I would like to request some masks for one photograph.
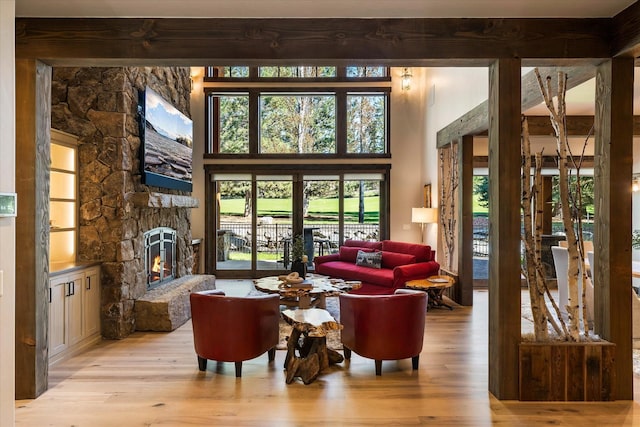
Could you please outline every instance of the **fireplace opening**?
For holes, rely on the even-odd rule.
[[[145,265],[147,281],[147,289],[151,289],[159,285],[164,282],[171,280],[175,277],[176,257],[176,231],[167,227],[158,227],[144,233],[145,255]]]

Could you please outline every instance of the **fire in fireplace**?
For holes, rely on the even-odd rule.
[[[145,265],[147,281],[147,288],[150,289],[159,285],[163,282],[173,279],[175,275],[176,259],[176,230],[166,227],[158,227],[144,233],[145,257]]]

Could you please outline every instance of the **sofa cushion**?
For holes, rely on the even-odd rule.
[[[357,267],[358,266],[380,269],[382,265],[382,252],[379,251],[375,252],[366,252],[360,249],[357,254],[356,263]]]
[[[394,281],[394,274],[392,269],[376,269],[358,266],[352,263],[341,261],[329,261],[321,265],[317,272],[324,275],[341,278],[347,280],[358,280],[365,283],[392,288]]]
[[[382,250],[385,251],[401,253],[407,254],[414,255],[416,259],[415,262],[421,262],[430,261],[432,256],[431,253],[431,247],[427,245],[418,244],[394,241],[390,240],[384,240],[382,243]]]
[[[358,253],[359,251],[368,252],[373,252],[373,249],[370,249],[362,247],[353,247],[341,246],[339,249],[340,259],[341,261],[350,262],[355,264],[357,259]]]
[[[378,241],[372,241],[352,240],[346,240],[343,246],[353,247],[366,248],[374,250],[381,250],[382,248],[382,242]]]
[[[392,269],[396,267],[408,264],[412,264],[416,262],[416,258],[414,255],[394,252],[382,251],[382,267]]]

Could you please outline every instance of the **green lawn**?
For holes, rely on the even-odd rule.
[[[473,198],[473,213],[474,215],[481,214],[488,214],[488,208],[480,206],[480,205],[478,201],[478,195],[474,193]]]
[[[257,203],[258,211],[257,210],[258,217],[269,216],[276,218],[289,217],[292,206],[291,199],[258,199]],[[310,201],[309,212],[309,216],[311,220],[315,217],[319,220],[325,220],[333,218],[337,221],[338,215],[338,204],[339,200],[336,198],[329,198],[327,199],[314,199]],[[243,214],[244,210],[244,199],[223,199],[221,202],[221,213],[224,215],[239,216]],[[379,222],[379,196],[373,197],[365,197],[365,223],[375,223]],[[345,201],[345,217],[346,221],[357,221],[359,199],[355,198],[347,198]]]

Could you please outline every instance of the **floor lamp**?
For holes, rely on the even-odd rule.
[[[437,208],[412,208],[412,223],[421,223],[421,243],[424,243],[424,224],[432,223],[436,223],[438,219],[438,212]]]

